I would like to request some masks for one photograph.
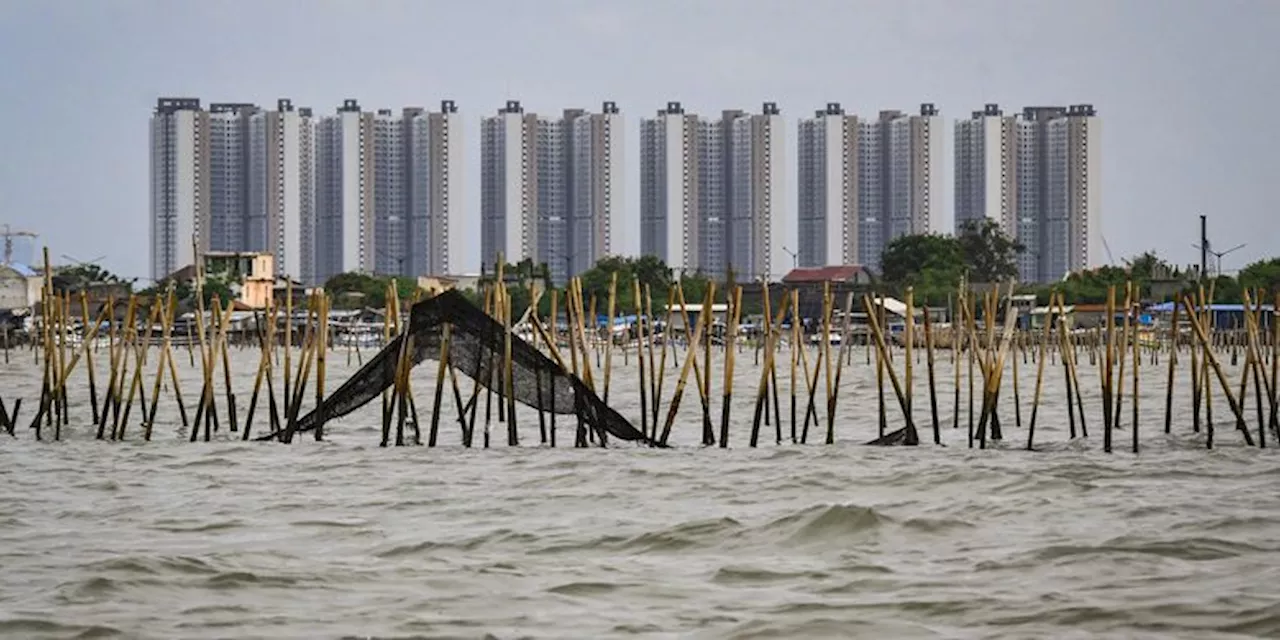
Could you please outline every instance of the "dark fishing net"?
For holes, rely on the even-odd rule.
[[[450,325],[449,361],[452,366],[504,399],[506,383],[502,378],[506,332],[504,327],[455,291],[451,290],[413,305],[407,331],[392,341],[343,384],[326,398],[321,406],[298,420],[295,431],[303,432],[315,429],[321,411],[326,421],[348,415],[374,399],[394,384],[402,343],[412,335],[410,360],[414,366],[428,359],[438,361],[441,354],[443,326]],[[607,405],[580,380],[520,337],[511,334],[511,395],[517,402],[549,413],[580,416],[587,427],[621,440],[653,443],[626,419]],[[278,437],[278,432],[257,438],[264,441]]]

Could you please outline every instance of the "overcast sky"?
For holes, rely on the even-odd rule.
[[[704,115],[776,101],[787,118],[789,155],[794,157],[795,121],[834,100],[859,115],[935,102],[948,120],[947,155],[950,166],[952,121],[992,101],[1012,112],[1025,105],[1092,103],[1102,119],[1102,228],[1115,261],[1151,248],[1181,264],[1197,262],[1198,214],[1210,215],[1210,238],[1218,248],[1249,244],[1223,261],[1228,271],[1280,251],[1280,120],[1271,110],[1280,100],[1280,2],[1231,0],[915,1],[911,2],[703,0],[367,1],[0,0],[0,222],[39,232],[55,258],[96,259],[124,276],[145,276],[148,263],[148,117],[159,95],[272,105],[282,96],[326,114],[350,96],[367,108],[437,107],[441,99],[455,99],[466,119],[467,188],[478,260],[479,119],[513,98],[539,114],[615,100],[627,117],[627,200],[638,211],[638,121],[673,99]],[[795,207],[794,161],[788,179],[787,206]],[[945,191],[949,215],[952,171],[948,165]]]

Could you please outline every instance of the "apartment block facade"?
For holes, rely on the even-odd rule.
[[[1005,115],[997,104],[986,104],[982,111],[975,111],[969,119],[955,123],[955,209],[957,234],[967,223],[985,218],[997,222],[1003,231],[1026,247],[1017,260],[1020,280],[1026,282],[1056,281],[1073,271],[1093,267],[1103,261],[1100,220],[1099,163],[1100,122],[1092,105],[1026,107],[1017,115]]]
[[[776,103],[764,103],[760,114],[749,114],[739,110],[725,110],[714,122],[685,112],[680,102],[670,102],[655,117],[641,121],[641,210],[640,231],[641,253],[658,256],[677,272],[696,273],[724,280],[731,272],[739,281],[781,277],[792,263],[790,255],[796,245],[796,216],[786,202],[785,124]]]
[[[797,198],[798,240],[795,258],[797,266],[848,264],[865,265],[878,272],[883,249],[897,237],[910,234],[950,232],[950,225],[944,213],[941,196],[944,155],[942,118],[933,104],[922,104],[918,114],[909,114],[899,111],[881,111],[874,120],[846,114],[839,103],[830,103],[812,118],[800,121],[797,149]]]
[[[615,102],[604,102],[598,114],[579,109],[566,109],[559,118],[548,118],[525,112],[519,101],[511,100],[493,116],[481,120],[481,253],[483,265],[490,269],[500,259],[513,264],[527,258],[535,264],[546,264],[553,281],[559,284],[586,270],[606,255],[635,255],[639,248],[625,207],[624,140],[623,117]]]

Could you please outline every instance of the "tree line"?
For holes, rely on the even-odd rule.
[[[919,234],[898,237],[887,245],[871,289],[900,297],[910,287],[918,304],[943,305],[956,294],[963,280],[972,283],[1008,282],[1018,276],[1017,257],[1026,248],[1003,233],[996,222],[986,219],[964,225],[957,235]],[[1039,302],[1047,305],[1051,291],[1062,292],[1068,304],[1105,302],[1109,287],[1132,282],[1145,300],[1164,300],[1196,291],[1204,284],[1216,303],[1239,303],[1245,290],[1280,293],[1280,256],[1251,263],[1234,276],[1219,274],[1201,283],[1197,269],[1179,269],[1151,250],[1125,260],[1121,266],[1106,266],[1070,274],[1060,282],[1020,285],[1017,292],[1036,295]],[[651,296],[655,311],[664,308],[678,280],[687,303],[700,303],[712,280],[699,272],[677,274],[658,257],[647,255],[636,257],[607,256],[579,275],[585,300],[596,298],[599,312],[604,313],[613,277],[617,276],[616,313],[627,316],[637,311],[636,289]],[[393,281],[401,299],[412,299],[418,287],[416,278],[356,273],[335,274],[323,286],[333,297],[333,308],[384,307]],[[528,259],[502,267],[515,316],[523,313],[532,299],[533,286],[549,291],[552,284],[547,266]],[[55,291],[75,290],[91,283],[113,283],[132,290],[135,281],[120,278],[98,265],[82,264],[55,269]],[[218,274],[209,274],[203,287],[206,304],[215,295],[225,301],[234,296],[234,284]],[[175,282],[178,300],[193,302],[194,291],[189,282]],[[144,295],[163,293],[169,283],[161,282],[137,292]],[[541,297],[539,313],[550,313],[550,295]],[[477,305],[483,304],[482,292],[463,291]],[[489,267],[481,280],[484,285],[496,278],[496,269]],[[733,273],[726,282],[717,283],[718,292],[733,287]]]

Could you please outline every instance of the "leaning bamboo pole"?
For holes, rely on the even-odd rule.
[[[666,310],[663,326],[661,355],[659,359],[656,377],[657,383],[655,387],[652,402],[652,424],[654,425],[655,439],[658,426],[666,374],[666,365],[669,351],[673,351],[673,357],[676,357],[673,343],[671,339],[671,325],[676,287],[668,287]],[[610,338],[610,350],[612,347],[612,339]]]
[[[259,364],[256,371],[244,424],[242,439],[249,440],[252,427],[252,423],[259,397],[260,391],[272,358],[271,339],[271,327],[274,323],[274,309],[270,298],[262,316],[255,315],[255,326],[261,350]],[[263,322],[262,317],[270,318],[268,322]]]
[[[836,409],[838,398],[838,392],[845,362],[848,358],[849,348],[852,341],[850,336],[853,298],[853,292],[846,294],[842,323],[841,338],[841,346],[836,359],[837,361],[833,388],[827,402],[827,423],[826,444],[834,444],[834,429]]]
[[[661,435],[657,442],[665,446],[668,441],[689,378],[697,358],[699,345],[704,336],[705,330],[705,324],[699,320],[696,326],[688,344],[685,354],[685,358],[668,408]],[[704,294],[704,301],[702,313],[709,313],[712,301],[710,287]],[[681,307],[685,307],[682,291],[678,291],[677,296],[681,301]],[[689,327],[686,311],[685,328]]]
[[[774,324],[780,325],[785,313],[788,299],[783,296],[783,301],[779,306],[776,318],[772,317],[768,292],[767,283],[763,283],[764,320],[767,324],[763,337],[765,354],[765,359],[758,385],[749,446],[753,448],[757,446],[762,414],[768,405],[768,392],[770,373],[773,368],[776,357],[777,348],[774,342]],[[775,416],[775,422],[780,423],[780,417]]]
[[[1208,348],[1210,344],[1210,339],[1200,318],[1195,313],[1189,314],[1192,324],[1192,328],[1202,345],[1206,347],[1205,356],[1211,369],[1217,378],[1226,397],[1230,408],[1237,420],[1237,424],[1245,441],[1248,446],[1254,446],[1253,438],[1248,429],[1243,427],[1244,423],[1243,413],[1239,402],[1231,390],[1230,385],[1212,349]],[[1189,299],[1184,297],[1185,304],[1191,308]]]
[[[911,445],[918,445],[918,436],[903,389],[892,363],[885,354],[887,348],[883,329],[879,317],[874,313],[867,313],[870,323],[878,354],[885,363],[885,369],[893,388],[905,420],[905,435],[904,444]],[[872,300],[870,296],[864,296],[864,308],[873,309]]]
[[[146,358],[153,328],[159,316],[161,307],[159,300],[153,300],[147,323],[141,341],[137,336],[138,332],[135,327],[134,336],[135,343],[132,349],[135,361],[135,367],[120,422],[115,426],[113,440],[125,440],[128,421],[135,395],[143,395],[140,400],[145,408],[145,396],[143,392],[143,376],[146,366]]]

